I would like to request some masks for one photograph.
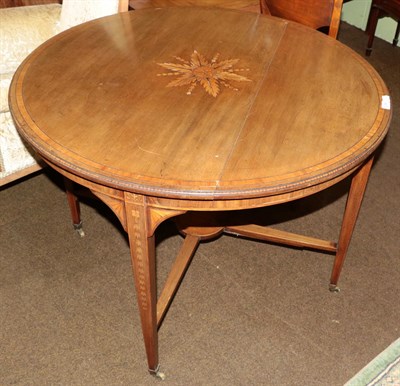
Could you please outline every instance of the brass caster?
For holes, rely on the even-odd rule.
[[[330,284],[329,287],[329,291],[335,293],[336,293],[340,292],[340,288],[336,286],[338,285],[334,284]]]
[[[74,229],[78,234],[80,237],[84,237],[85,235],[84,231],[82,227],[82,220],[81,222],[77,224],[73,224]]]
[[[160,371],[160,367],[159,364],[155,370],[149,369],[150,374],[163,381],[166,377],[165,373],[164,373]]]

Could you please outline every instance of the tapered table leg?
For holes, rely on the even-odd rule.
[[[399,40],[400,30],[400,19],[397,23],[397,25],[394,38],[392,44],[394,45],[392,46],[397,46]]]
[[[373,162],[373,157],[371,157],[362,167],[357,170],[352,179],[350,190],[348,196],[342,223],[337,249],[336,255],[330,281],[330,290],[334,292],[339,291],[337,284],[350,242],[359,212]]]
[[[79,201],[77,197],[74,192],[74,182],[64,176],[64,184],[66,192],[68,204],[69,206],[73,224],[74,228],[81,237],[85,236],[82,226],[82,222],[80,214],[80,208]]]
[[[149,228],[149,214],[143,196],[135,195],[135,202],[125,202],[126,208],[127,228],[129,239],[133,271],[143,334],[149,370],[152,374],[162,377],[159,371],[158,344],[157,319],[156,277],[155,262],[155,245],[153,232]]]

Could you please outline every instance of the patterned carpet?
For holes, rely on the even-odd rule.
[[[373,360],[350,380],[345,386],[400,386],[400,338],[399,338]]]

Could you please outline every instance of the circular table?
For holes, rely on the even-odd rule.
[[[370,65],[351,50],[331,38],[295,23],[256,14],[206,8],[164,8],[124,13],[86,23],[58,35],[34,51],[19,68],[13,80],[10,93],[11,110],[20,134],[49,165],[71,180],[87,187],[115,212],[129,236],[133,269],[149,369],[159,376],[158,343],[158,328],[199,240],[213,236],[223,231],[301,247],[314,248],[335,253],[330,288],[335,290],[368,179],[374,152],[385,136],[391,118],[390,99],[384,82]],[[181,227],[186,236],[159,300],[156,295],[154,231],[163,220],[189,212],[214,212],[254,208],[286,202],[315,193],[335,184],[349,175],[352,181],[338,243],[251,225],[227,225],[216,227],[206,223],[195,226],[187,219]]]

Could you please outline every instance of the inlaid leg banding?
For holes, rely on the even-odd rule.
[[[158,329],[157,306],[156,271],[155,250],[155,238],[154,233],[158,225],[163,221],[178,214],[182,214],[182,211],[166,210],[162,210],[148,206],[145,196],[125,192],[125,198],[126,228],[129,238],[132,265],[138,304],[140,315],[143,335],[147,358],[149,372],[159,378],[164,380],[165,376],[160,370],[158,351]],[[190,260],[190,255],[183,267],[179,259],[175,264],[178,268],[173,269],[167,281],[171,286],[167,292],[164,292],[164,299],[171,297],[175,292],[180,280],[175,277],[182,277],[186,266]],[[184,244],[183,252],[186,252],[193,247],[193,252],[195,248],[191,239]],[[170,303],[167,300],[165,307]],[[172,289],[172,284],[176,287]]]
[[[158,350],[157,316],[156,309],[156,281],[155,258],[155,250],[154,235],[148,228],[149,223],[148,218],[149,214],[145,202],[144,197],[135,195],[134,198],[136,202],[126,201],[127,226],[136,291],[147,358],[149,371],[152,373],[158,372],[159,365]]]

